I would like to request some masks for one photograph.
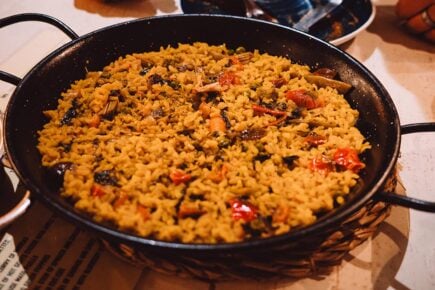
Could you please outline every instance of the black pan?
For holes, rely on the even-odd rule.
[[[66,32],[73,40],[50,54],[29,71],[22,80],[5,72],[0,74],[1,79],[17,85],[7,108],[4,127],[6,151],[14,169],[23,183],[36,197],[73,222],[92,230],[105,239],[125,243],[135,248],[165,255],[187,254],[198,257],[212,257],[224,253],[245,252],[253,254],[299,240],[334,227],[370,201],[375,199],[435,213],[435,204],[381,191],[384,184],[395,168],[400,149],[401,135],[414,132],[435,130],[435,123],[417,124],[401,127],[397,111],[389,94],[375,76],[356,60],[336,47],[308,35],[286,27],[262,21],[230,16],[190,15],[167,16],[135,20],[111,26],[79,37],[62,23],[50,17],[37,14],[24,14],[0,20],[0,27],[20,21],[36,20],[51,23]],[[230,47],[243,46],[249,50],[257,49],[275,55],[285,56],[312,67],[327,67],[336,69],[341,79],[354,87],[346,96],[351,105],[360,112],[358,127],[373,146],[364,157],[366,165],[362,178],[344,205],[320,219],[313,225],[276,237],[233,244],[201,245],[159,241],[143,238],[117,230],[109,225],[103,225],[95,222],[87,216],[76,212],[72,205],[60,197],[41,167],[40,156],[36,148],[38,132],[47,121],[41,112],[55,108],[61,92],[67,89],[73,81],[85,77],[86,71],[99,70],[118,57],[129,53],[155,50],[162,46],[201,41],[211,44],[226,44]]]

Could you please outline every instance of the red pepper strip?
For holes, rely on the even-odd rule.
[[[234,73],[230,71],[226,71],[220,75],[218,79],[219,84],[222,86],[227,86],[236,84],[240,84],[240,81],[238,76]]]
[[[320,135],[314,134],[310,134],[305,138],[305,142],[306,142],[312,146],[317,146],[325,143],[326,141],[326,137]]]
[[[307,108],[309,111],[309,109],[313,109],[319,107],[319,104],[317,104],[314,98],[308,94],[305,90],[301,89],[302,90],[297,90],[287,91],[286,94],[287,99],[291,100],[299,107]]]
[[[142,217],[144,221],[145,219],[145,221],[149,219],[150,218],[150,214],[149,209],[144,206],[140,204],[138,204],[137,207],[137,211]]]
[[[268,114],[276,116],[280,116],[282,117],[268,124],[266,125],[268,126],[276,126],[282,122],[286,120],[287,116],[287,112],[283,111],[275,110],[271,109],[261,106],[255,104],[251,107],[253,107],[254,112],[261,114],[267,113]]]
[[[94,197],[101,197],[105,195],[106,194],[104,190],[101,186],[94,184],[91,189],[91,195]]]
[[[321,173],[326,175],[327,174],[333,170],[333,166],[331,160],[324,156],[320,156],[313,159],[309,165],[309,167],[312,171]]]
[[[354,172],[354,173],[358,173],[360,169],[364,168],[365,164],[361,162],[356,151],[357,150],[355,150],[351,148],[340,148],[335,152],[333,158],[336,164],[348,170],[350,170]]]
[[[124,204],[128,199],[128,198],[127,194],[123,193],[121,193],[119,197],[116,200],[113,206],[115,209],[118,208]]]
[[[284,115],[278,119],[274,120],[276,121],[271,122],[268,124],[266,125],[269,126],[276,126],[281,123],[285,121],[287,119],[287,115]]]
[[[276,110],[270,109],[259,105],[254,104],[252,107],[254,111],[254,112],[262,114],[266,113],[272,115],[276,116],[280,116],[287,115],[287,112],[283,111]]]
[[[257,216],[257,208],[253,205],[248,202],[241,201],[241,200],[236,199],[230,201],[231,208],[232,212],[232,219],[237,220],[241,219],[247,222],[254,220]]]
[[[186,173],[185,172],[180,170],[177,170],[173,172],[169,176],[171,180],[175,185],[179,185],[179,184],[188,182],[191,178],[191,175]]]

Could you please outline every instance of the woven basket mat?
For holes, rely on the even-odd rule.
[[[107,250],[122,259],[141,267],[146,267],[161,273],[208,281],[228,281],[244,279],[264,280],[275,279],[297,279],[309,277],[321,278],[330,274],[336,266],[341,264],[345,255],[372,236],[377,230],[379,226],[390,214],[391,206],[380,201],[370,200],[362,208],[352,215],[339,226],[326,233],[301,241],[294,245],[287,245],[280,248],[274,248],[265,256],[249,256],[241,254],[239,256],[219,257],[212,260],[197,258],[189,256],[177,256],[165,255],[161,253],[145,252],[125,244],[116,243],[105,240],[102,241]],[[393,192],[397,184],[396,173],[393,173],[387,181],[383,190]]]

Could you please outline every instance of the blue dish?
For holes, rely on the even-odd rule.
[[[366,28],[372,21],[375,14],[375,10],[370,0],[344,0],[342,5],[311,27],[308,33],[314,36],[327,41],[335,45],[339,45],[351,39]],[[185,14],[218,14],[244,16],[244,10],[243,1],[213,0],[180,0],[181,8]],[[284,19],[290,19],[289,10],[281,5],[265,1],[258,0],[257,4],[274,16],[284,25],[291,26],[289,22]],[[312,5],[314,8],[319,0],[311,0]]]

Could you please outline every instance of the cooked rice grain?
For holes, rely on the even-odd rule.
[[[319,213],[331,210],[347,196],[359,178],[357,171],[365,165],[359,163],[357,168],[344,166],[334,157],[339,149],[346,148],[359,155],[370,146],[355,126],[358,114],[336,90],[328,87],[319,87],[306,81],[304,76],[310,73],[309,67],[296,64],[283,57],[273,56],[257,51],[234,55],[225,45],[213,46],[203,43],[195,43],[163,48],[158,51],[133,54],[121,57],[98,72],[89,72],[85,79],[76,81],[60,98],[56,109],[44,112],[50,120],[39,133],[39,150],[42,156],[42,164],[50,169],[64,165],[65,171],[60,195],[73,201],[76,208],[91,215],[96,221],[113,223],[119,228],[149,238],[187,243],[212,243],[235,242],[280,234],[314,223]],[[308,108],[308,103],[298,103],[288,96],[297,90],[312,98],[315,108]]]

